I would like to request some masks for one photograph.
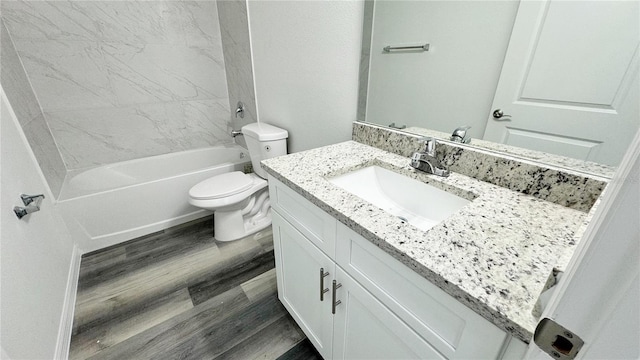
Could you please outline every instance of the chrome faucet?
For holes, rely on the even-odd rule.
[[[452,134],[450,138],[450,140],[454,141],[455,142],[465,143],[465,144],[469,143],[471,139],[467,131],[467,130],[471,128],[471,126],[463,126],[455,129]]]
[[[410,164],[412,167],[425,172],[429,174],[433,174],[439,176],[445,177],[449,176],[449,170],[446,169],[440,166],[439,162],[436,157],[435,147],[437,142],[434,138],[427,138],[425,141],[425,150],[422,152],[417,151],[412,154]]]

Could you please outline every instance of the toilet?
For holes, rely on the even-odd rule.
[[[257,232],[271,225],[271,213],[266,172],[260,166],[261,160],[287,154],[286,140],[289,134],[286,130],[264,123],[252,123],[242,127],[241,131],[247,144],[253,168],[254,173],[246,174],[240,171],[221,174],[205,180],[192,187],[189,191],[189,203],[194,206],[209,210],[214,211],[214,238],[219,241],[233,241]]]

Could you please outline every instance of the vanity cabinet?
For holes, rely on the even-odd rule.
[[[474,358],[485,359],[522,358],[527,345],[513,338],[371,243],[271,176],[269,181],[272,210],[278,293],[281,301],[320,353],[326,359],[463,359]]]
[[[320,298],[320,289],[328,289],[331,285],[331,281],[335,276],[335,263],[314,245],[303,235],[277,213],[273,211],[272,219],[278,295],[280,300],[305,333],[321,355],[326,359],[331,359],[333,334],[333,316],[331,316],[331,295],[328,291],[323,293],[323,299]]]

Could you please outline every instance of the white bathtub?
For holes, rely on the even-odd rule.
[[[188,190],[198,182],[218,174],[243,169],[250,161],[247,149],[237,146],[218,146],[127,161],[68,173],[59,196],[58,203],[67,221],[74,221],[85,230],[88,239],[83,247],[84,252],[96,250],[205,216],[212,213],[187,204]]]

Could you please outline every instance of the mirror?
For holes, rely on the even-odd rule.
[[[638,2],[494,1],[405,1],[365,0],[358,120],[394,128],[414,134],[436,134],[447,140],[458,126],[472,126],[466,131],[473,145],[566,167],[586,161],[612,166],[618,164],[640,125],[640,112],[638,103],[639,47]]]

